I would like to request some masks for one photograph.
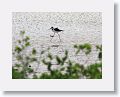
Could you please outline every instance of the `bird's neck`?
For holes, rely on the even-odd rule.
[[[54,30],[54,28],[51,29]]]

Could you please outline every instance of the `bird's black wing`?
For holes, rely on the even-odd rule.
[[[64,31],[57,28],[53,29],[56,31]]]

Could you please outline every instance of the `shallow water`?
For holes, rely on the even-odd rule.
[[[69,50],[70,54],[70,58],[75,61],[81,63],[79,64],[84,64],[85,61],[88,60],[84,54],[78,55],[80,56],[75,56],[74,53],[73,45],[76,44],[78,44],[89,43],[93,45],[93,49],[96,44],[102,44],[102,13],[96,12],[89,12],[83,13],[85,12],[79,13],[81,12],[70,13],[66,13],[42,12],[31,12],[27,13],[21,12],[13,13],[12,22],[12,29],[13,37],[12,35],[13,41],[13,48],[14,48],[16,44],[15,40],[19,39],[19,32],[24,30],[26,33],[26,35],[30,36],[32,47],[36,48],[38,52],[45,49],[49,47],[51,47],[51,52],[55,55],[62,55],[63,54],[65,49]],[[50,35],[53,35],[53,31],[49,30],[50,27],[57,27],[60,29],[64,30],[64,31],[59,33],[62,41],[60,43],[60,41],[57,34],[53,37],[52,41],[50,41],[51,39]],[[88,62],[87,65],[94,63],[98,60],[97,58],[97,54],[98,52],[94,49],[91,53],[89,57],[90,57]],[[40,65],[40,69],[38,70],[39,72],[46,71],[46,67],[42,65]],[[13,55],[13,65],[14,65],[16,61]],[[28,48],[27,52],[29,52],[31,49],[32,48]],[[52,45],[59,45],[59,47],[55,47]]]

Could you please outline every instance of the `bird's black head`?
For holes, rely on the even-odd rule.
[[[55,28],[53,27],[49,28],[51,29]]]

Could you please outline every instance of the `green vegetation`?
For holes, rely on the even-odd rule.
[[[12,78],[15,79],[24,79],[24,72],[22,71],[18,71],[18,69],[12,68]]]
[[[85,43],[86,44],[74,45],[75,46],[73,47],[77,49],[76,53],[77,55],[80,51],[80,50],[84,51],[87,56],[91,51],[92,47],[92,45],[91,44]]]
[[[28,78],[28,76],[29,74],[34,72],[32,68],[30,68],[30,64],[33,62],[39,63],[38,62],[38,61],[36,57],[36,53],[37,53],[34,47],[31,52],[28,53],[30,54],[26,54],[26,50],[27,50],[29,46],[30,48],[31,43],[30,45],[30,38],[27,36],[25,36],[25,31],[21,31],[20,34],[20,39],[16,42],[18,42],[18,45],[15,47],[14,52],[15,53],[13,53],[18,63],[14,64],[16,65],[12,67],[12,78],[15,79],[23,79]]]
[[[16,64],[13,65],[12,70],[12,78],[15,79],[28,79],[30,74],[34,75],[31,77],[34,79],[83,79],[81,78],[90,79],[101,79],[102,77],[102,45],[96,45],[96,49],[98,52],[98,56],[99,62],[97,62],[93,64],[87,66],[84,64],[80,64],[74,61],[69,58],[69,51],[67,50],[64,51],[64,56],[53,55],[49,50],[51,49],[49,47],[48,49],[41,51],[39,54],[35,48],[32,48],[32,50],[30,52],[26,53],[27,49],[31,47],[30,40],[31,39],[27,36],[25,36],[25,31],[21,31],[20,34],[20,39],[17,40],[18,44],[13,50],[14,53],[13,53],[17,61]],[[88,43],[84,43],[86,44],[76,44],[72,47],[75,49],[75,55],[77,55],[81,52],[85,53],[86,57],[88,57],[92,50],[92,45]],[[34,63],[33,62],[37,64],[39,67],[39,63],[40,64],[47,66],[47,68],[48,72],[41,73],[38,75],[37,76],[36,70],[34,70],[30,64]],[[55,65],[59,67],[55,69],[51,68]],[[53,60],[57,61],[56,62],[56,64],[53,64]],[[37,54],[41,55],[40,56],[38,59]],[[45,57],[40,57],[43,56]]]
[[[102,60],[102,45],[97,45],[96,48],[99,52],[98,56],[99,60]]]

